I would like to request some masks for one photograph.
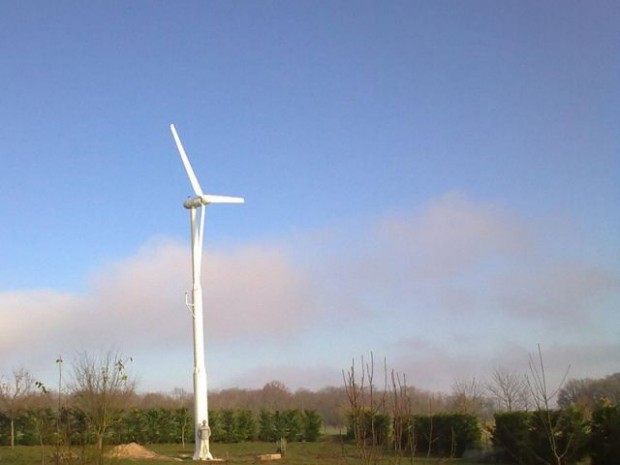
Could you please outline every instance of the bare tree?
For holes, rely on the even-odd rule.
[[[573,438],[569,437],[560,442],[560,415],[554,415],[551,405],[552,401],[565,383],[571,365],[569,365],[559,385],[551,391],[547,383],[546,372],[541,347],[539,343],[538,348],[538,356],[536,360],[530,353],[529,358],[529,365],[530,375],[526,378],[528,387],[538,413],[546,435],[553,461],[550,465],[563,465],[565,457],[569,454],[572,446]],[[538,458],[547,463],[542,457]]]
[[[620,402],[620,373],[615,373],[600,379],[592,379],[588,378],[582,379],[570,379],[558,393],[558,405],[562,408],[567,408],[571,406],[576,406],[591,411],[597,406],[605,403],[616,404]]]
[[[10,446],[15,447],[15,421],[20,413],[28,407],[28,403],[34,394],[35,390],[36,382],[30,373],[23,368],[13,370],[12,379],[6,381],[4,377],[0,377],[0,405],[5,412],[10,422]]]
[[[87,417],[97,441],[97,448],[101,462],[103,458],[102,454],[105,434],[109,428],[134,394],[135,382],[128,374],[125,366],[126,362],[120,355],[110,352],[99,358],[94,357],[83,351],[73,366],[73,381],[72,390],[74,403],[80,408]]]
[[[378,393],[374,382],[374,356],[371,351],[370,362],[365,364],[362,356],[361,361],[361,375],[357,375],[355,369],[355,360],[353,360],[349,371],[343,374],[345,389],[349,402],[351,419],[350,423],[359,457],[364,465],[376,464],[380,459],[380,444],[386,439],[380,436],[386,432],[384,424],[382,429],[376,422],[381,420],[380,414],[385,414],[387,388],[382,393]],[[387,386],[387,369],[385,369],[385,383]]]
[[[474,377],[470,379],[460,378],[455,379],[452,385],[452,397],[453,409],[458,412],[470,414],[480,415],[483,410],[485,401],[483,384]]]
[[[530,403],[530,395],[527,382],[525,376],[516,372],[510,372],[502,368],[494,368],[491,378],[485,385],[486,390],[494,400],[497,408],[504,411],[523,410],[528,410]]]
[[[276,410],[289,408],[292,397],[291,392],[285,384],[277,380],[273,380],[263,386],[260,397],[263,405],[270,410]]]
[[[410,390],[407,385],[405,374],[400,374],[392,370],[391,375],[391,385],[392,403],[391,401],[393,424],[393,431],[392,435],[396,457],[398,462],[404,457],[406,453],[409,453],[412,460],[415,454],[414,422]]]
[[[541,347],[539,343],[538,348],[538,356],[536,360],[530,353],[529,358],[529,367],[530,375],[525,378],[532,398],[537,409],[541,409],[550,410],[552,401],[564,385],[570,369],[570,364],[567,368],[562,379],[556,388],[550,391],[547,384],[546,373]]]

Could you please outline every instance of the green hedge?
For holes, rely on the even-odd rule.
[[[363,441],[368,444],[373,444],[385,446],[389,445],[390,433],[390,419],[389,415],[372,411],[368,409],[359,409],[348,413],[347,417],[348,421],[347,438],[350,440]]]
[[[578,463],[588,452],[588,433],[590,426],[581,411],[573,409],[525,412],[499,412],[495,414],[495,428],[492,435],[492,442],[500,459],[507,463],[534,465],[559,462],[566,465]]]
[[[210,412],[210,418],[209,422],[212,433],[211,439],[215,442],[233,443],[244,441],[251,441],[256,439],[257,435],[257,431],[256,422],[253,413],[249,410],[240,409],[242,410],[223,409]]]
[[[495,427],[492,434],[492,442],[498,456],[502,462],[519,464],[534,463],[534,455],[530,445],[529,434],[530,436],[531,413],[518,411],[516,412],[499,412],[495,414]]]
[[[432,415],[416,415],[407,423],[403,424],[403,429],[409,430],[413,429],[413,442],[416,454],[424,455],[429,454],[436,457],[462,457],[463,453],[468,449],[478,448],[481,437],[481,430],[476,416],[471,414],[453,413],[443,413]],[[404,437],[401,445],[404,450],[408,448],[409,437]]]
[[[23,445],[56,444],[59,439],[64,443],[79,444],[94,442],[94,435],[90,434],[88,430],[85,416],[80,410],[64,408],[60,410],[59,428],[57,429],[58,412],[54,410],[46,408],[28,410],[21,413],[15,420],[15,445]],[[0,412],[0,445],[10,445],[10,419]]]
[[[194,435],[194,429],[191,414],[187,408],[173,409],[150,408],[148,409],[132,409],[119,417],[110,430],[108,442],[113,443],[120,443],[137,442],[142,444],[165,443],[180,443],[184,439],[189,442],[193,441]]]
[[[277,411],[260,410],[258,418],[258,438],[262,441],[276,441],[284,437],[288,441],[317,441],[320,436],[320,432],[322,425],[322,420],[319,414],[314,410],[307,410],[292,409],[283,411],[275,410]]]
[[[613,406],[603,406],[596,409],[592,414],[591,427],[591,434],[589,448],[592,461],[592,465],[616,465],[620,459],[620,404]]]
[[[291,409],[283,411],[261,411],[258,420],[251,410],[215,410],[209,412],[212,441],[217,442],[235,442],[256,440],[275,441],[283,437],[290,441],[315,441],[319,439],[323,420],[316,411]],[[143,444],[194,442],[193,414],[187,408],[173,409],[151,408],[149,409],[133,409],[124,412],[115,418],[106,435],[105,442],[109,444],[136,442]],[[94,443],[96,437],[90,430],[87,417],[79,409],[62,408],[59,419],[57,412],[51,409],[30,410],[23,413],[15,420],[16,444],[21,445],[56,444],[59,439],[62,444],[81,445]],[[0,445],[8,445],[10,441],[10,423],[6,415],[0,413]]]
[[[472,415],[456,413],[445,413],[433,415],[417,415],[398,418],[399,425],[391,425],[390,415],[365,410],[350,412],[348,416],[348,424],[347,439],[362,440],[369,444],[372,440],[377,445],[387,446],[400,440],[400,444],[393,444],[400,450],[414,451],[418,454],[440,457],[461,457],[467,449],[478,447],[481,437],[481,430],[476,416]],[[402,431],[401,438],[394,437],[391,432]]]

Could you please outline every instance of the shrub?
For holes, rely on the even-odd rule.
[[[253,414],[251,410],[238,410],[236,416],[236,423],[237,433],[240,440],[256,440],[256,422]]]
[[[530,442],[529,433],[531,421],[531,413],[518,411],[514,412],[497,412],[495,415],[495,427],[491,436],[491,440],[500,461],[508,463],[534,463],[534,457],[530,447]]]
[[[300,441],[302,434],[302,415],[300,410],[294,409],[281,412],[277,411],[276,410],[274,420],[278,438],[284,438],[288,441]]]
[[[227,443],[232,443],[239,442],[241,438],[239,433],[237,429],[237,425],[235,415],[235,411],[229,409],[225,409],[221,411],[221,437],[217,438],[218,439],[214,438],[214,441],[219,441]]]
[[[348,413],[348,421],[347,438],[368,444],[387,445],[390,434],[390,419],[389,415],[372,411],[368,409],[359,409]]]
[[[540,458],[542,463],[557,463],[558,459],[563,464],[571,464],[576,463],[587,453],[587,426],[582,412],[575,409],[567,409],[563,410],[553,410],[547,411],[543,410],[532,412],[532,422],[530,434],[532,448],[536,456]]]
[[[481,436],[481,430],[476,416],[471,414],[449,413],[450,414],[421,415],[413,417],[414,440],[415,449],[418,453],[441,457],[461,457],[466,449],[478,446]],[[402,444],[403,448],[408,448],[408,444]],[[411,426],[405,425],[408,430]]]
[[[259,412],[259,417],[258,422],[259,426],[258,437],[261,441],[268,441],[272,442],[278,439],[275,431],[274,414],[273,412],[264,409]]]
[[[216,410],[212,411],[209,411],[209,426],[211,430],[211,440],[218,442],[219,441],[223,441],[224,431],[222,425],[222,415],[221,410]],[[192,443],[195,438],[195,427],[192,414],[190,417],[190,423],[192,427],[192,433],[189,437]]]
[[[595,409],[592,415],[590,444],[589,446],[592,465],[613,465],[617,464],[620,453],[620,404],[613,406],[605,406]]]
[[[303,425],[303,439],[310,442],[314,442],[318,440],[320,436],[320,432],[322,424],[322,418],[316,410],[304,410],[302,419]]]
[[[552,463],[571,464],[577,462],[586,455],[588,442],[587,438],[588,426],[581,411],[570,409],[549,411],[543,410],[532,412],[499,412],[495,414],[495,427],[492,437],[492,441],[501,459],[508,463],[525,464],[537,464]]]
[[[10,445],[10,421],[7,415],[0,411],[0,445]]]

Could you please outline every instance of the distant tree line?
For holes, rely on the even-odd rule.
[[[565,385],[558,393],[558,406],[561,408],[578,407],[587,411],[591,411],[602,405],[615,405],[620,404],[620,373],[616,373],[600,379],[573,379],[568,381]]]
[[[451,455],[480,446],[480,437],[488,437],[487,446],[509,455],[510,441],[527,444],[528,451],[521,450],[519,457],[541,456],[536,445],[541,437],[551,452],[547,464],[564,465],[578,455],[575,445],[583,439],[580,431],[586,429],[586,441],[605,451],[604,443],[620,443],[617,423],[620,394],[620,373],[597,379],[569,380],[549,392],[540,347],[538,357],[530,357],[530,372],[524,375],[497,368],[487,380],[455,379],[451,394],[433,393],[408,386],[404,376],[384,368],[380,384],[375,379],[373,358],[343,373],[343,386],[313,391],[302,389],[293,392],[280,382],[273,381],[258,389],[226,389],[209,393],[211,437],[218,442],[233,442],[249,440],[316,440],[323,426],[339,432],[355,444],[363,464],[376,464],[387,448],[400,455],[416,454],[446,455],[448,435]],[[77,444],[95,444],[101,452],[104,444],[132,441],[148,443],[193,441],[192,395],[180,389],[167,393],[138,393],[127,368],[131,361],[111,352],[98,357],[83,353],[73,364],[68,374],[64,373],[62,357],[57,360],[59,375],[57,388],[43,385],[22,367],[11,374],[0,374],[0,444],[54,444],[58,449]],[[594,463],[605,464],[605,460],[586,447]],[[529,436],[523,440],[524,429],[541,432]],[[571,437],[570,445],[563,444],[557,437]]]

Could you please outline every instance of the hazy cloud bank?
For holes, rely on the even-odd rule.
[[[412,384],[434,389],[447,388],[454,377],[477,376],[499,364],[523,365],[538,342],[549,346],[549,356],[576,360],[582,372],[593,363],[598,367],[588,375],[605,374],[617,363],[618,318],[616,311],[620,290],[618,272],[590,262],[580,262],[543,248],[549,239],[538,235],[536,226],[505,207],[472,199],[463,194],[452,192],[431,200],[418,211],[387,215],[356,229],[333,226],[328,233],[299,235],[275,244],[241,244],[232,248],[214,250],[207,244],[204,260],[205,316],[209,353],[222,384],[263,383],[275,378],[316,386],[341,383],[338,374],[355,357],[372,350],[409,375]],[[113,346],[152,367],[160,352],[191,355],[191,318],[184,304],[184,292],[191,287],[189,244],[159,237],[148,242],[131,257],[101,265],[92,275],[90,290],[82,295],[46,290],[0,292],[0,373],[19,365],[50,373],[57,354],[71,355],[80,350],[105,350]],[[181,373],[191,362],[184,359],[170,381],[180,386],[186,378]],[[144,383],[149,385],[149,373],[140,373]],[[563,232],[555,231],[559,242]]]

